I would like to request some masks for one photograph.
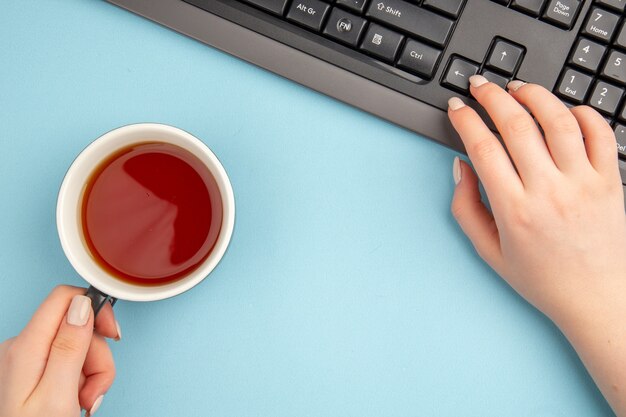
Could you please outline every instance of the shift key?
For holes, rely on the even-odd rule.
[[[366,14],[367,16],[428,41],[440,46],[444,46],[453,26],[453,21],[429,11],[410,4],[403,0],[384,0],[380,1],[374,0],[370,5]]]

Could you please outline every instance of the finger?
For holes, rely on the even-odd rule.
[[[111,386],[115,377],[115,367],[112,354],[106,341],[102,336],[94,335],[84,364],[83,371],[85,375],[85,382],[79,393],[79,401],[82,408],[90,411],[91,415],[95,412],[93,407],[98,405],[102,401],[101,396],[102,398]]]
[[[524,83],[520,81],[513,81],[507,86],[510,94],[521,104],[527,107],[539,123],[543,130],[548,148],[554,162],[561,171],[571,171],[578,172],[589,166],[580,128],[576,119],[565,105],[549,91],[540,85]]]
[[[121,338],[121,330],[118,323],[115,318],[114,311],[110,303],[105,303],[95,320],[95,329],[97,333],[105,337],[119,341]]]
[[[63,398],[72,392],[77,392],[80,382],[81,373],[92,338],[93,330],[93,312],[90,299],[83,295],[75,295],[66,314],[60,325],[56,336],[51,345],[47,363],[40,383],[38,387],[49,393],[51,392]]]
[[[488,82],[483,76],[475,75],[470,78],[472,95],[486,110],[495,124],[502,137],[507,149],[524,184],[528,184],[534,180],[543,181],[546,175],[557,169],[551,158],[544,140],[536,124],[528,112],[510,95],[496,84]]]
[[[499,271],[502,264],[502,257],[498,230],[494,218],[482,202],[478,186],[478,179],[469,165],[456,158],[453,167],[453,175],[457,183],[452,201],[451,210],[455,218],[464,232],[470,240],[478,253],[494,270]]]
[[[28,323],[19,335],[16,341],[22,348],[30,350],[28,354],[47,357],[50,345],[56,336],[61,322],[67,311],[71,301],[75,295],[80,295],[86,293],[84,288],[68,286],[57,286],[42,303]]]
[[[29,395],[35,390],[44,372],[50,351],[50,347],[56,336],[60,325],[66,314],[72,299],[75,295],[84,294],[85,289],[71,286],[57,286],[43,302],[34,314],[30,321],[16,338],[13,343],[13,349],[16,353],[13,358],[14,365],[19,371],[19,379],[16,384]]]
[[[603,117],[595,110],[587,106],[578,106],[571,109],[571,112],[576,119],[581,129],[588,159],[594,169],[601,174],[619,176],[616,138],[613,131]]]
[[[464,144],[470,158],[483,184],[492,204],[496,204],[512,192],[519,192],[523,191],[523,185],[502,145],[476,112],[470,107],[465,105],[459,98],[454,97],[449,100],[448,114],[454,128],[459,134]]]

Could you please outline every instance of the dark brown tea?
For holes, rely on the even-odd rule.
[[[134,284],[147,285],[159,285],[179,280],[198,267],[210,255],[219,235],[223,216],[222,201],[218,186],[210,171],[195,155],[184,149],[174,145],[156,142],[147,142],[127,147],[110,156],[95,169],[88,181],[83,195],[81,211],[82,228],[86,244],[97,263],[115,277]]]

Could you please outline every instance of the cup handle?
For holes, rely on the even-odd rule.
[[[94,313],[94,318],[98,314],[102,307],[108,302],[113,306],[116,304],[117,299],[106,294],[100,291],[91,285],[87,290],[85,295],[91,299],[92,306]]]

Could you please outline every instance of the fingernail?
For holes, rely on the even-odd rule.
[[[451,97],[448,101],[449,108],[454,111],[459,109],[465,106],[465,104],[460,98],[456,97]]]
[[[462,171],[461,170],[460,161],[459,157],[455,157],[454,159],[453,166],[453,178],[456,186],[457,185],[458,185],[461,180]]]
[[[89,411],[86,412],[85,417],[89,417],[96,413],[102,402],[104,397],[105,396],[101,395],[95,401],[92,407]]]
[[[89,318],[91,306],[91,301],[88,297],[81,295],[76,295],[72,300],[71,304],[68,311],[67,319],[67,323],[74,326],[84,326],[87,322]]]
[[[528,83],[525,82],[520,80],[513,80],[507,84],[507,88],[512,91],[515,92],[524,85]]]
[[[117,332],[117,337],[113,340],[117,341],[120,341],[122,337],[122,334],[120,326],[117,320],[115,321]]]
[[[484,76],[480,75],[474,75],[469,77],[469,81],[472,87],[476,88],[488,82],[488,81]]]

